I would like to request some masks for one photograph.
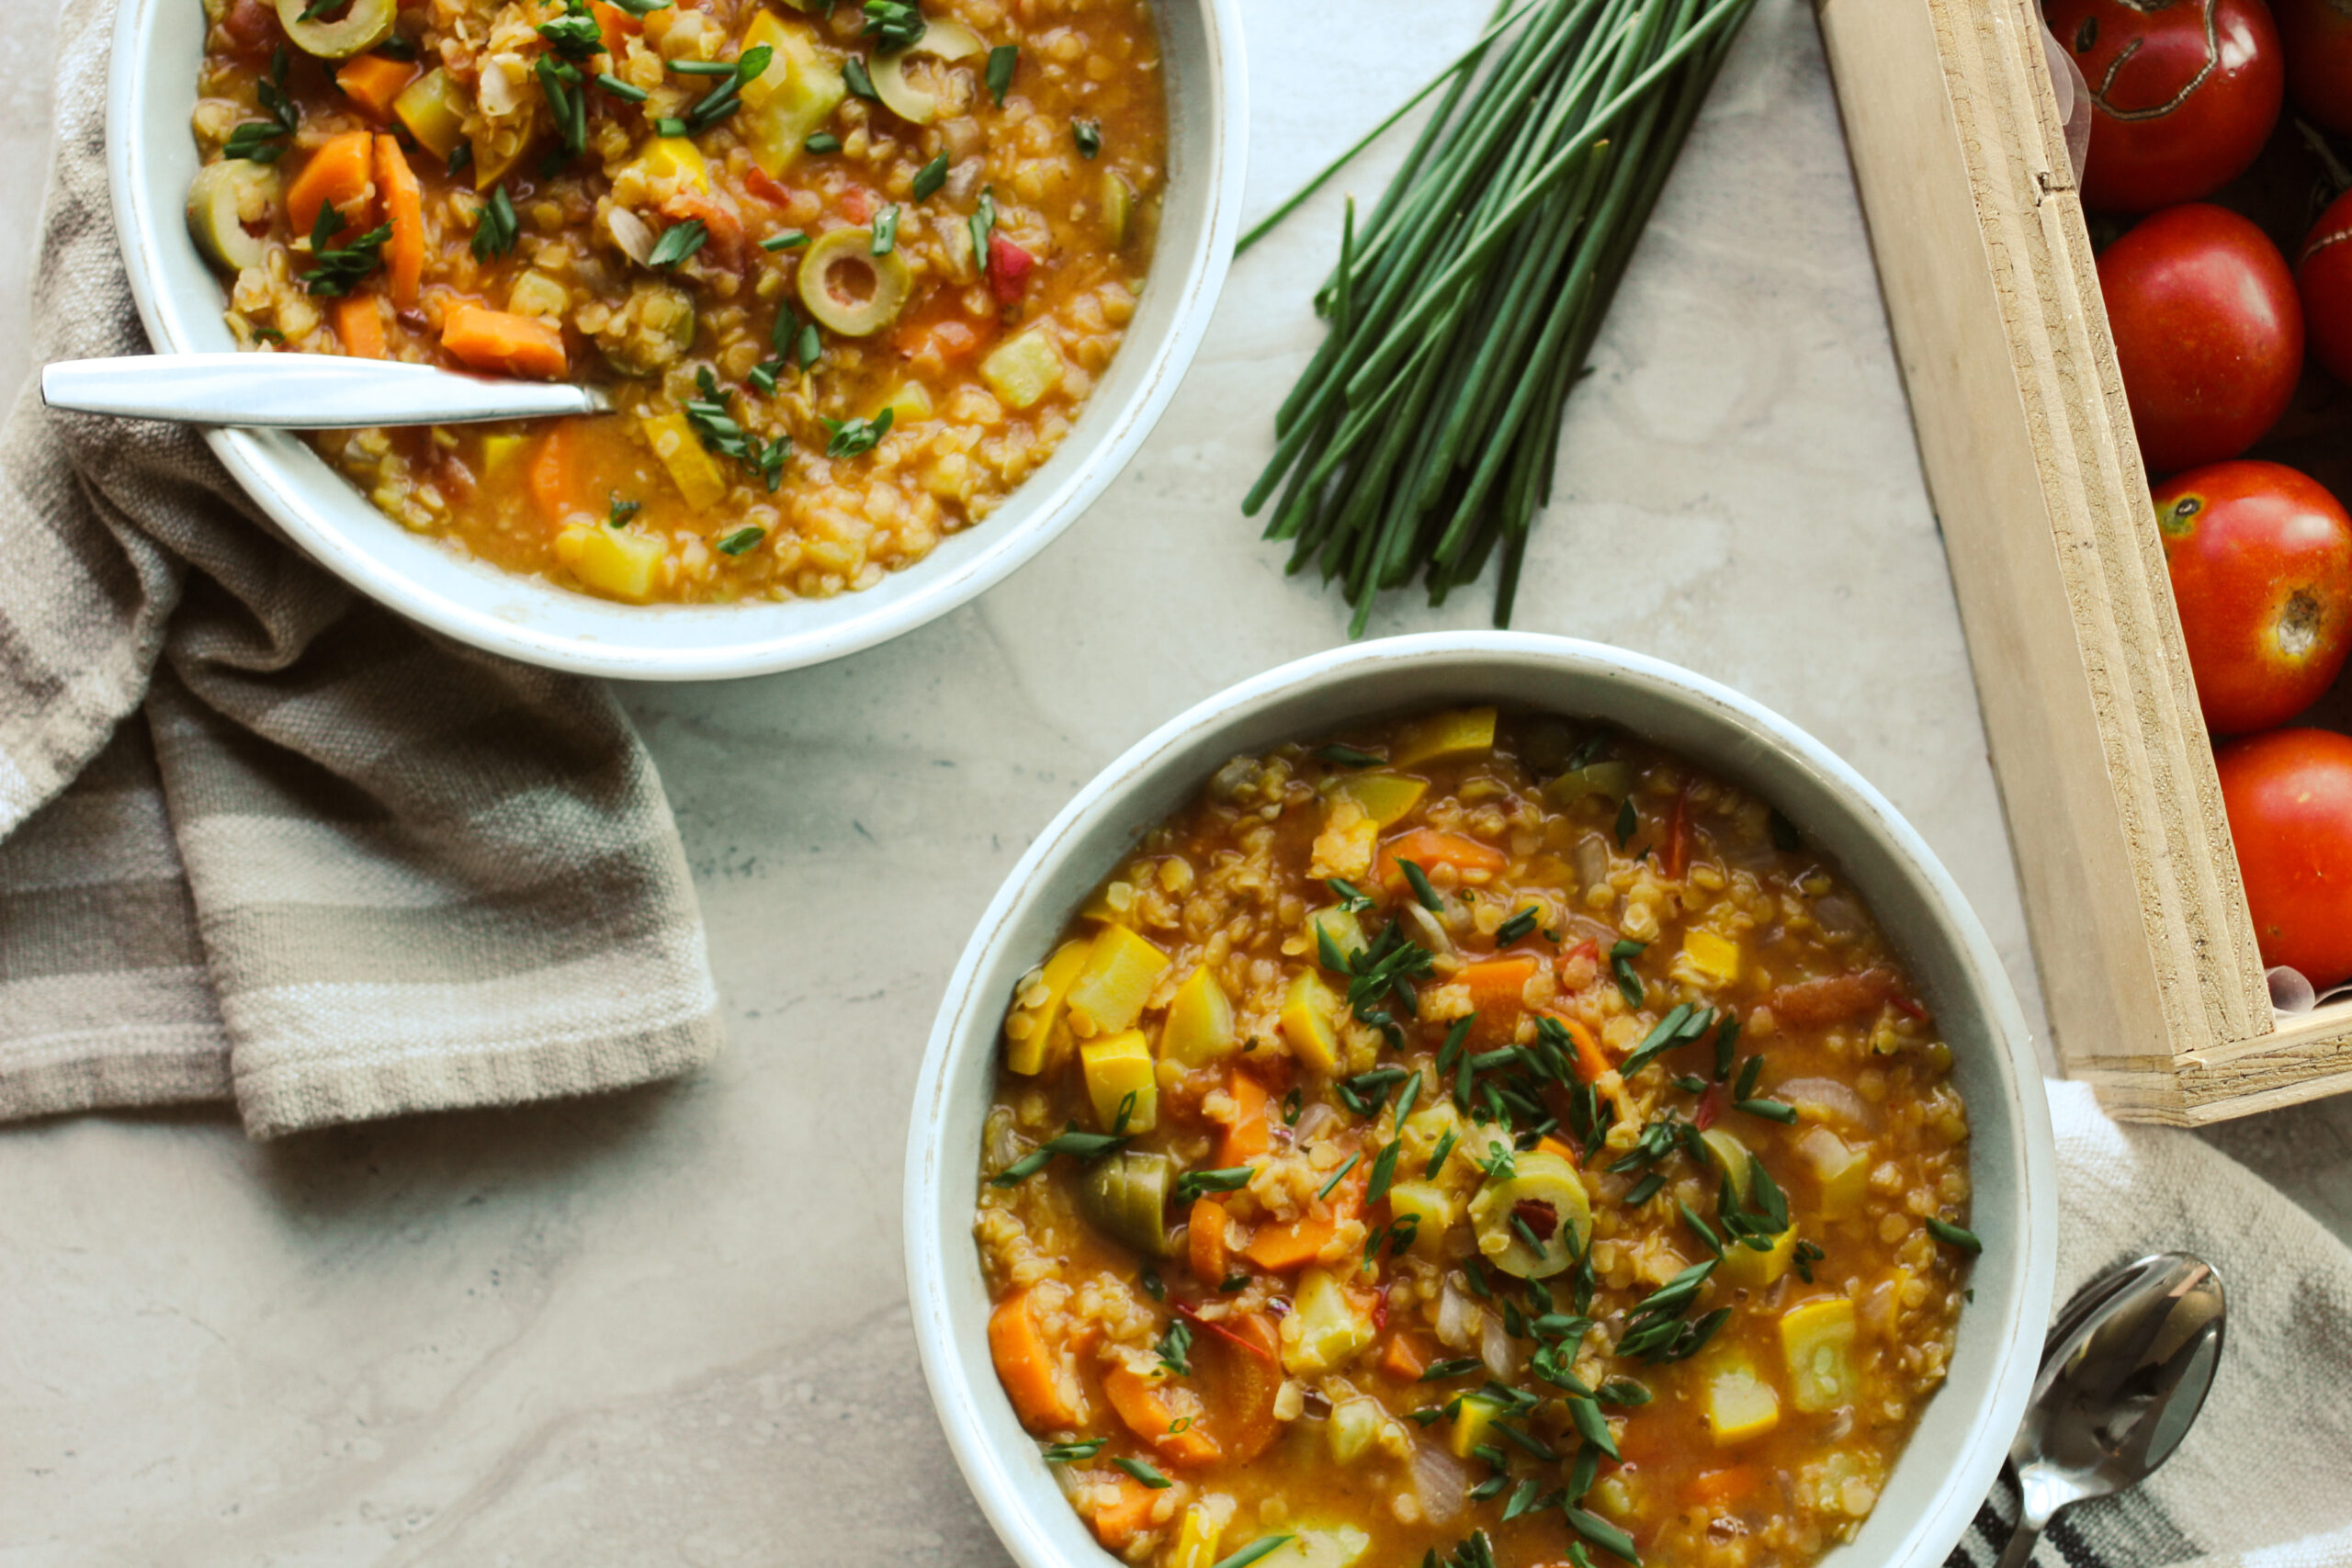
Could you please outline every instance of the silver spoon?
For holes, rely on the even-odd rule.
[[[2000,1568],[2022,1568],[2041,1532],[2057,1512],[2078,1502],[2115,1493],[2146,1479],[2171,1456],[2199,1413],[2212,1382],[2223,1342],[2225,1301],[2220,1280],[2209,1265],[2185,1253],[2148,1257],[2093,1281],[2075,1297],[2052,1330],[2024,1423],[2009,1451],[2022,1494],[2019,1523],[2000,1560]]]
[[[610,407],[601,391],[589,387],[472,376],[408,363],[321,355],[224,353],[152,355],[54,362],[41,368],[41,394],[47,406],[71,411],[224,426],[332,429],[467,423],[604,412]]]

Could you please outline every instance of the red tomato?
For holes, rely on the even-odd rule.
[[[2222,791],[2264,964],[2296,968],[2322,990],[2352,977],[2352,738],[2330,731],[2301,728],[2274,731],[2225,745],[2216,754]]]
[[[2331,685],[2352,649],[2352,519],[2326,489],[2295,469],[2266,461],[2236,460],[2194,469],[2156,488],[2153,500],[2205,721],[2218,734],[2240,734],[2275,727],[2305,709]]]
[[[2274,14],[2284,53],[2287,86],[2300,111],[2314,121],[2336,131],[2352,132],[2352,0],[2275,0]]]
[[[2044,14],[2053,35],[2072,54],[2088,84],[2095,113],[2081,197],[2097,209],[2139,212],[2208,196],[2246,170],[2267,142],[2279,116],[2284,92],[2284,71],[2277,30],[2262,0],[2046,0]]]
[[[2301,306],[2306,321],[2309,353],[2339,379],[2352,385],[2352,191],[2337,198],[2322,215],[2304,243],[2295,275]]]
[[[2301,374],[2304,328],[2293,278],[2277,248],[2251,220],[2217,206],[2193,204],[2165,209],[2145,219],[2099,255],[2098,268],[2124,385],[2144,460],[2152,472],[2162,474],[2238,456],[2267,432],[2286,410]]]
[[[1030,253],[1000,232],[991,232],[989,237],[987,269],[993,295],[1000,303],[1010,304],[1018,301],[1025,287],[1025,281],[1035,262]]]

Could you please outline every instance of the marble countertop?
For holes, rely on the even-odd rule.
[[[707,918],[733,1043],[694,1081],[599,1100],[356,1128],[256,1148],[216,1111],[74,1118],[0,1134],[0,1563],[611,1563],[979,1564],[1004,1560],[947,1456],[917,1368],[903,1298],[898,1215],[905,1106],[934,1006],[970,926],[1024,845],[1083,780],[1167,716],[1233,681],[1344,637],[1345,608],[1310,581],[1288,579],[1236,502],[1269,446],[1272,407],[1317,338],[1299,286],[1337,251],[1336,199],[1318,202],[1238,265],[1201,356],[1152,441],[1099,506],[1040,559],[981,601],[889,646],[821,668],[754,682],[628,691],[676,807]],[[1518,625],[1610,641],[1690,665],[1780,708],[1852,761],[1913,819],[1977,906],[2037,1021],[2034,976],[1955,606],[1917,457],[1811,12],[1800,0],[1762,0],[1657,211],[1567,419],[1557,499],[1532,542]],[[1263,210],[1419,83],[1439,34],[1473,35],[1485,6],[1370,0],[1307,6],[1247,0],[1254,113],[1250,210]],[[22,300],[47,154],[52,12],[40,1],[1,12],[0,299]],[[2352,1100],[2239,1122],[2209,1134],[2352,1235]],[[1484,594],[1433,611],[1403,603],[1374,619],[1375,633],[1484,624]],[[27,368],[22,310],[0,313],[0,381]],[[1345,183],[1369,195],[1386,169],[1375,159]]]

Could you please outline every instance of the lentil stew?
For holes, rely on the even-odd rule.
[[[992,1306],[987,1337],[1005,1395],[1105,1548],[1157,1568],[1337,1568],[1420,1561],[1474,1568],[1629,1562],[1797,1568],[1858,1530],[1950,1362],[1972,1256],[1967,1109],[1950,1080],[1951,1055],[1901,964],[1839,874],[1765,803],[1630,736],[1549,716],[1482,708],[1433,713],[1234,760],[1129,854],[1015,991],[984,1135],[975,1230]]]
[[[229,283],[226,321],[241,347],[384,357],[605,386],[616,413],[563,423],[319,433],[311,445],[396,523],[505,570],[628,603],[818,598],[869,586],[982,519],[1056,450],[1119,346],[1150,265],[1159,218],[1168,136],[1160,52],[1148,0],[205,0],[210,23],[193,125],[204,162],[188,197],[190,232]]]

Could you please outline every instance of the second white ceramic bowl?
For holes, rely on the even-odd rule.
[[[1012,573],[1076,520],[1133,457],[1170,399],[1202,339],[1228,266],[1238,229],[1248,123],[1246,72],[1237,0],[1169,0],[1157,6],[1169,104],[1169,162],[1156,257],[1125,343],[1058,450],[988,518],[867,591],[820,600],[717,606],[630,606],[575,593],[473,561],[392,523],[291,433],[219,429],[207,439],[226,468],[302,549],[351,585],[432,628],[493,652],[551,668],[620,678],[699,680],[776,671],[842,656],[923,625]],[[123,0],[117,26],[108,96],[107,161],[115,218],[132,291],[156,353],[229,352],[236,346],[222,319],[224,286],[196,251],[183,217],[187,188],[198,166],[190,124],[207,22],[198,0]]]
[[[1192,796],[1230,757],[1399,711],[1486,701],[1606,721],[1665,747],[1770,800],[1849,877],[1914,976],[1954,1053],[1954,1080],[1970,1107],[1973,1227],[1984,1239],[1950,1371],[1858,1538],[1825,1558],[1825,1568],[1937,1568],[1984,1499],[2020,1418],[2036,1369],[2053,1286],[2057,1210],[2053,1140],[2034,1052],[2020,1009],[1982,927],[1927,845],[1871,786],[1802,729],[1727,688],[1657,660],[1585,642],[1510,633],[1450,633],[1357,645],[1289,664],[1209,699],[1139,742],[1080,793],[1035,840],[989,907],[949,984],[920,1077],[909,1138],[904,1220],[914,1329],[944,1431],[974,1495],[1023,1568],[1070,1568],[1111,1562],[1066,1500],[1001,1390],[986,1346],[987,1293],[971,1227],[1001,1021],[1014,987],[1140,834]]]

